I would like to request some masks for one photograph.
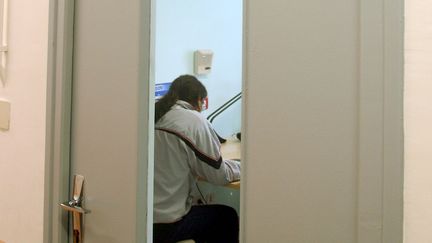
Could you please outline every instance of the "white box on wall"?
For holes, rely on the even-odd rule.
[[[10,118],[10,104],[9,102],[0,100],[0,130],[9,130]]]
[[[212,67],[213,51],[209,50],[198,50],[194,52],[194,73],[197,75],[205,75],[210,73]]]

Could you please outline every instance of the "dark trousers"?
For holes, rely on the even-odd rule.
[[[188,214],[184,216],[181,220],[174,223],[165,224],[161,223],[157,223],[153,225],[153,243],[174,243],[181,240],[192,239],[197,243],[239,243],[239,219],[237,213],[233,208],[223,205],[200,205],[198,206],[193,206]]]

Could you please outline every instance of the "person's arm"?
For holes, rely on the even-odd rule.
[[[208,121],[203,121],[196,129],[194,132],[194,142],[195,140],[194,148],[188,150],[189,164],[193,173],[197,176],[211,183],[218,185],[225,185],[231,182],[240,180],[240,171],[241,167],[239,161],[231,160],[224,160],[221,155],[220,144],[216,134]]]
[[[225,185],[231,182],[240,180],[240,171],[241,167],[239,161],[229,160],[223,160],[221,163],[219,168],[215,168],[211,166],[204,164],[198,161],[195,165],[193,169],[194,173],[199,177],[213,184],[220,185]]]

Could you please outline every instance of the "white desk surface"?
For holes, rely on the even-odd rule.
[[[241,143],[237,138],[233,137],[229,137],[225,143],[221,144],[221,153],[223,158],[226,159],[241,159]]]

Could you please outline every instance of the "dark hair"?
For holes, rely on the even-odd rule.
[[[175,79],[172,83],[168,91],[155,105],[155,123],[167,113],[170,109],[178,100],[182,100],[188,102],[194,107],[198,107],[198,100],[202,99],[207,97],[207,91],[204,85],[195,77],[191,75],[182,75]]]

